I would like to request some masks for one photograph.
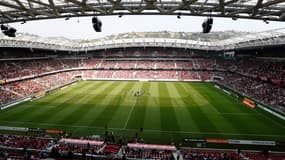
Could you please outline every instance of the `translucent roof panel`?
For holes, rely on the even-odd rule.
[[[60,48],[64,50],[89,50],[107,47],[118,46],[123,46],[142,45],[140,46],[149,45],[157,45],[162,42],[165,45],[172,45],[184,47],[189,47],[189,46],[198,48],[202,47],[202,49],[213,49],[213,47],[217,50],[222,50],[226,48],[228,49],[232,47],[248,47],[262,45],[279,44],[285,44],[285,33],[283,28],[279,30],[273,30],[265,32],[243,34],[230,38],[222,40],[202,41],[198,39],[194,40],[190,39],[182,39],[178,37],[174,36],[175,32],[172,34],[168,34],[168,37],[157,37],[157,34],[151,34],[154,36],[149,37],[149,33],[145,32],[144,36],[135,37],[129,36],[122,36],[115,39],[105,37],[88,41],[76,40],[72,40],[61,37],[42,37],[28,34],[18,33],[16,39],[5,36],[0,32],[0,43],[7,44],[1,46],[5,46],[9,45],[13,47],[19,45],[21,45],[17,47],[43,47],[42,45],[49,46],[46,48],[56,50]],[[214,37],[216,35],[211,35]]]
[[[54,0],[54,3],[57,5],[70,4],[72,3],[70,2],[69,2],[62,0]],[[48,0],[46,0],[47,2],[48,3],[49,3]]]
[[[0,6],[1,13],[2,12],[4,12],[14,10],[12,8],[4,6]]]

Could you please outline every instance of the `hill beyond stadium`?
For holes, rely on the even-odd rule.
[[[9,38],[0,33],[0,159],[42,159],[46,158],[59,159],[150,159],[177,160],[208,159],[237,160],[243,159],[264,160],[270,159],[281,160],[285,158],[285,60],[284,53],[285,33],[283,29],[254,33],[232,32],[215,32],[207,34],[195,33],[155,32],[136,32],[110,36],[101,39],[87,40],[72,40],[55,37],[51,38],[21,33],[17,33],[17,38]]]

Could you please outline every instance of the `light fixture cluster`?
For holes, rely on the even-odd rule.
[[[211,31],[213,24],[213,19],[211,15],[210,16],[206,18],[202,24],[202,33],[209,33]],[[16,29],[8,25],[5,25],[1,24],[1,30],[3,34],[9,37],[16,37]],[[97,16],[93,16],[95,17],[92,17],[92,23],[93,27],[96,32],[101,32],[102,30],[102,22]],[[268,18],[263,19],[263,21],[267,24],[269,23]],[[182,14],[180,12],[177,14],[177,18],[180,19]],[[237,20],[238,18],[238,16],[233,16],[232,18],[233,20]],[[124,14],[120,12],[119,14],[119,18],[121,18],[123,15]],[[21,24],[22,24],[26,23],[25,19]],[[68,17],[64,19],[67,20],[71,17]],[[285,12],[282,16],[284,18],[285,16]]]
[[[9,37],[16,37],[16,34],[15,34],[17,30],[14,28],[10,26],[1,24],[1,30],[3,34]]]
[[[208,17],[202,24],[203,31],[201,32],[205,33],[209,33],[211,30],[213,23],[213,19],[212,17]],[[102,30],[102,22],[98,17],[94,16],[93,18],[92,16],[92,23],[93,27],[96,32],[101,32]],[[177,18],[180,19],[181,17],[181,13],[178,13]],[[119,17],[120,19],[123,15],[121,12],[119,15]]]
[[[102,28],[101,30],[102,24],[102,23],[100,19],[94,16],[92,19],[92,21],[93,27],[96,32],[101,32]]]
[[[213,18],[211,17],[209,17],[206,19],[205,20],[202,24],[203,31],[201,32],[205,33],[209,33],[211,30],[213,23]]]

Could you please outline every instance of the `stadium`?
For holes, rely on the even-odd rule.
[[[285,160],[285,29],[277,29],[260,32],[211,32],[213,17],[219,17],[255,19],[265,21],[284,21],[284,2],[280,1],[200,1],[101,1],[95,2],[71,0],[62,1],[54,0],[20,0],[10,1],[0,1],[0,20],[1,24],[0,43],[0,159],[24,159],[131,159],[196,160]],[[58,18],[68,18],[84,16],[93,16],[92,21],[95,32],[101,31],[102,22],[96,16],[115,15],[145,15],[166,15],[185,16],[198,14],[207,17],[203,25],[203,33],[173,32],[133,32],[114,35],[92,40],[77,40],[60,37],[46,37],[25,33],[18,33],[9,23]]]

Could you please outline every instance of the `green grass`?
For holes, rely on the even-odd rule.
[[[76,84],[49,95],[39,100],[23,103],[10,109],[0,112],[0,125],[5,126],[35,127],[51,129],[62,129],[77,136],[88,135],[103,135],[106,125],[118,137],[122,135],[128,139],[132,139],[138,131],[139,137],[150,143],[169,143],[173,142],[177,143],[181,142],[183,138],[222,138],[285,141],[285,123],[281,120],[277,120],[265,112],[247,107],[235,98],[230,96],[215,88],[212,83],[158,82],[94,81],[83,81]],[[131,92],[144,89],[144,95],[139,97],[134,97]],[[143,132],[140,132],[140,128],[143,128]]]

